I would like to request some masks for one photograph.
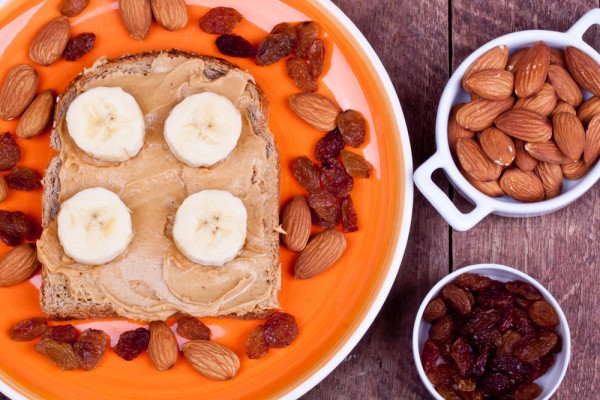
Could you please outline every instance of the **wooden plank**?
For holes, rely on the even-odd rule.
[[[596,261],[599,253],[597,227],[600,217],[600,187],[596,186],[575,203],[556,213],[534,218],[518,219],[490,216],[466,233],[453,232],[453,268],[479,263],[498,263],[512,266],[529,274],[545,286],[560,303],[568,319],[573,343],[570,367],[555,397],[563,399],[579,399],[597,398],[600,388],[599,378],[600,350],[598,330],[600,323],[600,302],[596,277],[600,272],[600,267]],[[599,5],[598,0],[572,1],[524,1],[474,2],[467,0],[454,0],[453,5],[453,63],[455,67],[474,50],[493,38],[509,32],[527,29],[544,29],[565,31],[587,11]],[[585,36],[597,50],[600,46],[600,35],[595,27]],[[456,195],[455,203],[462,208],[467,206],[466,201]]]

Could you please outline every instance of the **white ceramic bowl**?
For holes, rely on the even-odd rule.
[[[516,280],[520,280],[529,283],[539,290],[546,301],[552,305],[558,314],[560,322],[555,331],[562,338],[562,351],[556,354],[554,363],[547,373],[535,381],[543,390],[538,400],[548,400],[558,388],[566,372],[570,360],[571,348],[570,332],[567,321],[561,308],[552,295],[539,283],[534,279],[521,271],[505,266],[494,264],[478,264],[462,268],[450,274],[441,280],[432,288],[423,301],[417,313],[413,330],[413,339],[412,344],[415,363],[419,374],[424,384],[435,399],[443,400],[428,379],[422,366],[421,357],[421,352],[428,335],[431,324],[422,318],[425,308],[430,301],[437,297],[444,286],[454,280],[460,275],[468,272],[474,273],[504,282]]]
[[[467,57],[454,73],[447,84],[441,98],[438,109],[436,124],[436,136],[437,152],[415,171],[414,178],[416,186],[453,228],[460,231],[468,230],[490,213],[512,217],[525,217],[536,216],[556,211],[570,204],[584,194],[600,177],[600,163],[596,164],[584,177],[577,181],[565,180],[562,192],[559,196],[549,200],[533,203],[523,203],[506,196],[499,198],[492,198],[480,192],[467,181],[459,171],[450,153],[447,133],[450,110],[454,104],[469,101],[468,95],[461,86],[461,80],[468,67],[478,58],[492,48],[501,45],[507,45],[510,54],[541,40],[545,41],[550,47],[561,48],[575,46],[590,55],[596,62],[600,64],[600,54],[582,40],[583,35],[593,24],[600,24],[600,9],[594,9],[586,14],[565,33],[552,31],[536,30],[517,32],[500,37],[489,42]],[[434,171],[441,168],[444,170],[455,188],[468,200],[475,205],[475,209],[467,214],[461,213],[442,190],[432,181],[431,176]]]

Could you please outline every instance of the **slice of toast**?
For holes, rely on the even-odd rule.
[[[52,147],[60,153],[48,165],[44,180],[42,225],[44,230],[38,245],[38,256],[43,265],[40,295],[41,308],[48,318],[56,320],[119,317],[142,320],[164,319],[172,315],[189,314],[199,317],[214,316],[230,316],[240,318],[263,318],[279,306],[277,297],[280,286],[279,240],[277,234],[279,201],[279,160],[276,146],[268,125],[268,101],[251,76],[225,60],[172,50],[129,55],[112,60],[100,60],[70,83],[57,102],[51,139]],[[134,239],[118,263],[92,267],[80,265],[65,255],[58,240],[56,219],[61,203],[79,191],[93,186],[103,186],[117,193],[131,210],[134,227]],[[139,102],[146,120],[146,143],[138,155],[123,163],[103,163],[89,157],[78,148],[69,136],[65,119],[70,103],[82,92],[97,86],[121,86]],[[238,258],[220,268],[195,265],[176,252],[170,233],[174,212],[185,197],[202,189],[226,189],[242,199],[249,215],[247,240]],[[240,111],[247,129],[228,158],[209,168],[194,168],[174,165],[162,134],[162,125],[171,108],[188,95],[203,91],[214,91],[231,99]],[[153,237],[160,245],[157,249],[167,249],[163,254],[143,253],[144,236]],[[164,172],[158,155],[170,160]],[[136,231],[136,218],[140,221]],[[163,282],[157,281],[162,274]]]

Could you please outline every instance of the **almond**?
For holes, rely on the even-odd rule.
[[[512,168],[504,172],[499,182],[500,186],[505,193],[517,200],[525,202],[533,202],[542,201],[544,198],[544,189],[541,181],[534,173],[522,171],[520,169]]]
[[[4,176],[0,175],[0,202],[3,202],[8,196],[8,186]]]
[[[126,28],[132,37],[140,42],[145,38],[149,31],[152,19],[152,13],[150,0],[119,0],[119,4],[120,14]]]
[[[37,63],[44,66],[50,65],[59,59],[62,55],[69,40],[70,23],[67,17],[62,16],[48,22],[37,34],[32,43],[29,51],[29,55],[32,60]]]
[[[465,83],[469,92],[490,100],[502,100],[511,96],[514,88],[514,76],[510,71],[495,69],[490,70],[485,70],[473,74],[467,79]]]
[[[549,139],[552,135],[552,127],[546,118],[534,112],[528,110],[519,109],[508,111],[498,116],[494,121],[496,127],[506,134],[515,138],[530,142],[543,142]]]
[[[186,6],[184,0],[151,0],[151,6],[154,17],[159,24],[164,28],[170,31],[176,31],[186,26],[188,21],[188,16]]]
[[[585,101],[578,109],[577,112],[577,117],[580,119],[584,126],[587,126],[593,117],[600,114],[600,97],[594,96]]]
[[[462,138],[474,138],[475,132],[467,130],[461,127],[456,120],[456,115],[458,111],[464,106],[464,103],[453,105],[451,110],[450,115],[448,122],[448,141],[451,154],[454,156],[456,155],[456,145],[458,140]]]
[[[593,60],[589,55],[575,47],[570,46],[565,49],[565,58],[568,69],[571,75],[576,82],[595,96],[600,96],[600,65]]]
[[[222,381],[233,378],[237,373],[240,367],[240,361],[237,355],[231,350],[217,343],[204,340],[192,340],[183,344],[182,349],[185,357],[194,369],[201,374],[209,379]]]
[[[30,278],[40,265],[37,257],[35,245],[31,244],[24,244],[13,248],[0,260],[0,287],[3,287],[16,285]]]
[[[564,177],[571,180],[577,180],[583,177],[590,170],[590,166],[582,160],[578,160],[577,162],[569,163],[560,165],[563,173]]]
[[[346,239],[342,233],[334,229],[327,229],[313,236],[299,256],[295,264],[295,277],[298,279],[308,279],[330,268],[342,255],[346,247]]]
[[[514,161],[518,168],[524,171],[533,171],[536,166],[538,162],[537,159],[533,158],[524,148],[524,142],[518,139],[514,139],[516,151],[515,157]]]
[[[525,99],[517,99],[513,108],[514,109],[523,109],[532,111],[542,116],[547,117],[549,116],[555,107],[558,99],[554,88],[549,83],[545,83],[540,91],[535,95]]]
[[[469,66],[464,75],[462,81],[463,88],[468,91],[466,85],[466,81],[474,74],[481,71],[491,69],[505,69],[508,61],[508,46],[501,45],[490,50],[485,53]]]
[[[491,197],[500,197],[504,196],[504,192],[500,187],[497,180],[486,182],[479,181],[474,178],[463,169],[459,168],[461,172],[466,179],[470,183],[477,189],[481,192]]]
[[[549,140],[545,142],[533,142],[525,143],[525,150],[533,157],[539,161],[561,164],[573,162],[566,156],[565,156],[553,140]]]
[[[554,139],[561,151],[569,158],[573,161],[578,160],[582,155],[585,145],[586,140],[584,128],[581,122],[575,115],[567,113],[557,113],[552,117]]]
[[[486,129],[479,135],[479,139],[482,149],[489,159],[502,166],[509,166],[513,161],[515,157],[515,145],[512,139],[501,131],[492,127]]]
[[[534,95],[540,91],[547,77],[550,59],[550,51],[548,46],[545,42],[541,41],[533,45],[528,51],[522,60],[522,64],[517,70],[515,74],[515,93],[520,98],[526,98]]]
[[[460,164],[465,171],[477,180],[484,182],[492,181],[498,179],[502,171],[502,167],[489,159],[483,151],[479,143],[472,139],[460,139],[457,144],[457,153]]]
[[[529,49],[530,48],[525,48],[516,52],[509,57],[506,69],[514,74],[516,71],[520,66],[521,65],[525,55],[526,55]]]
[[[169,370],[174,366],[179,354],[179,349],[177,340],[174,334],[168,325],[162,321],[154,321],[149,324],[150,338],[148,349],[149,355],[152,362],[157,369],[161,371]]]
[[[38,87],[38,75],[34,68],[26,64],[20,64],[11,68],[4,80],[0,92],[0,117],[5,120],[9,120],[19,116],[23,113],[34,97]]]
[[[556,65],[566,69],[566,64],[565,60],[564,51],[560,49],[554,48],[550,48],[550,65]]]
[[[585,163],[591,166],[600,156],[600,114],[593,117],[588,125],[586,133],[586,138],[584,152],[584,159]]]
[[[575,115],[577,114],[577,111],[569,104],[561,100],[560,100],[558,101],[557,101],[556,105],[550,115],[552,117],[556,114],[562,112],[563,112]]]
[[[583,95],[581,90],[577,83],[573,79],[567,70],[560,66],[556,65],[550,65],[548,74],[548,78],[555,90],[558,97],[572,106],[576,108],[583,102]]]
[[[504,112],[512,108],[514,100],[511,98],[499,101],[495,101],[484,99],[480,99],[472,101],[466,104],[457,112],[456,119],[460,126],[471,131],[480,131],[491,126],[495,118]]]
[[[285,207],[282,218],[282,227],[285,232],[282,236],[283,241],[287,248],[293,251],[300,251],[304,249],[308,241],[310,234],[312,224],[310,210],[306,197],[302,195],[299,195],[294,197],[286,207]]]
[[[80,14],[85,8],[88,4],[88,0],[62,0],[59,7],[60,12],[67,17],[74,17]]]
[[[563,174],[561,165],[557,164],[543,162],[539,162],[536,167],[535,170],[536,175],[540,178],[545,194],[545,199],[550,199],[556,197],[561,193],[563,185]]]
[[[21,117],[16,128],[16,135],[21,138],[31,138],[43,132],[52,119],[54,107],[55,94],[51,89],[47,89],[39,94],[31,103]]]
[[[337,117],[341,111],[331,100],[321,95],[313,93],[301,93],[289,97],[288,102],[291,109],[302,119],[311,125],[316,129],[327,132],[332,131],[336,126],[336,121]]]

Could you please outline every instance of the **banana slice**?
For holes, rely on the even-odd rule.
[[[228,98],[211,92],[205,92],[189,96],[171,110],[164,127],[164,137],[171,151],[178,160],[192,167],[205,167],[210,166],[225,158],[235,147],[240,136],[242,128],[242,121],[240,113]]]
[[[186,198],[176,212],[173,230],[173,238],[177,247],[187,258],[196,263],[211,266],[222,266],[233,259],[238,255],[244,244],[246,236],[247,214],[246,209],[241,200],[226,191],[218,190],[206,190],[193,194]]]
[[[96,87],[81,94],[70,104],[66,118],[68,130],[75,143],[87,154],[102,161],[117,162],[123,162],[137,155],[144,143],[145,129],[143,113],[133,96],[118,87]]]
[[[82,264],[89,265],[101,265],[111,261],[123,253],[127,248],[133,236],[130,211],[116,194],[104,188],[96,187],[81,191],[63,203],[57,218],[58,226],[58,237],[65,254]]]

